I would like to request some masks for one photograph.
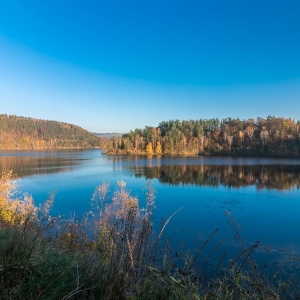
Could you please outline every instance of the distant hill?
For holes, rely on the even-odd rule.
[[[105,144],[105,139],[98,137],[84,129],[75,125],[62,122],[36,119],[12,115],[0,114],[0,149],[45,149],[80,148],[90,148],[103,147]]]

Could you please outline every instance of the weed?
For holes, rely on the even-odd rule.
[[[53,191],[44,205],[35,206],[31,197],[27,195],[20,199],[11,198],[15,190],[15,184],[12,172],[7,169],[2,172],[0,184],[0,299],[7,299],[136,299],[196,299],[296,299],[298,290],[291,290],[292,276],[290,281],[284,282],[277,280],[277,273],[268,281],[251,259],[252,252],[258,247],[258,242],[247,248],[241,236],[239,227],[230,212],[226,212],[231,227],[234,233],[234,238],[241,251],[228,267],[224,263],[226,252],[221,255],[214,270],[210,265],[212,256],[224,241],[220,241],[204,256],[217,231],[212,232],[202,244],[198,239],[198,250],[194,253],[185,253],[181,251],[171,251],[168,239],[163,243],[163,233],[169,221],[179,210],[162,224],[161,230],[155,239],[152,222],[155,206],[155,191],[149,181],[145,189],[146,201],[143,209],[137,197],[132,197],[123,180],[119,183],[110,200],[108,196],[110,188],[107,182],[97,187],[91,201],[91,210],[82,221],[74,217],[68,220],[62,220],[50,217],[50,212],[55,196]],[[212,276],[202,271],[205,267],[211,269]]]

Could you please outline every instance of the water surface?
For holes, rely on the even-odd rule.
[[[142,207],[144,198],[143,189],[147,181],[151,180],[157,192],[155,219],[155,230],[158,231],[162,219],[166,219],[179,209],[183,207],[171,220],[167,227],[166,233],[176,245],[183,239],[185,246],[193,251],[197,246],[197,239],[203,242],[217,227],[219,232],[211,240],[212,245],[227,237],[223,247],[234,249],[235,243],[228,219],[225,215],[225,211],[229,211],[241,228],[240,232],[247,246],[260,240],[261,246],[256,251],[273,257],[282,253],[281,262],[286,263],[287,256],[300,254],[300,221],[299,217],[300,209],[300,161],[295,159],[276,159],[209,157],[172,157],[138,156],[105,156],[98,150],[24,151],[0,151],[0,167],[10,166],[20,178],[19,186],[20,192],[30,192],[37,204],[46,200],[49,192],[55,190],[57,194],[52,214],[67,216],[81,216],[90,209],[90,200],[96,187],[104,181],[111,182],[111,194],[119,180],[124,180],[134,196],[140,197]]]

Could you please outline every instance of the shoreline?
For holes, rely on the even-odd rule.
[[[79,149],[77,150],[86,149],[103,149],[100,147],[54,147],[52,148],[33,148],[35,149],[29,148],[0,148],[0,151],[35,151],[43,151],[60,150],[74,150]]]
[[[124,155],[133,156],[148,156],[163,157],[161,156],[168,157],[226,157],[247,158],[271,158],[276,159],[276,158],[280,159],[284,158],[285,159],[300,159],[300,155],[296,156],[278,155],[270,155],[268,154],[264,155],[258,154],[236,153],[228,152],[224,153],[201,153],[197,154],[185,153],[166,153],[158,154],[154,153],[150,154],[146,152],[132,152],[121,150],[116,153],[117,152],[102,152],[103,155],[112,156]]]

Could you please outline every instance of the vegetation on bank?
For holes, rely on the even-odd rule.
[[[203,254],[217,230],[207,237],[195,253],[181,254],[171,250],[168,242],[162,243],[162,235],[171,217],[163,223],[160,233],[154,238],[152,220],[155,207],[154,203],[155,192],[149,182],[145,190],[145,203],[142,209],[137,198],[130,195],[124,182],[120,181],[117,189],[109,201],[109,184],[105,182],[96,188],[91,201],[92,209],[81,222],[74,219],[68,220],[61,220],[51,217],[49,213],[54,199],[54,193],[50,194],[49,199],[42,205],[36,208],[31,197],[27,195],[21,199],[13,198],[15,183],[11,170],[4,169],[1,174],[0,191],[0,299],[160,299],[291,299],[295,299],[299,294],[297,290],[291,288],[291,280],[284,283],[277,279],[277,273],[269,278],[263,277],[261,270],[251,259],[251,255],[258,246],[258,242],[247,248],[240,235],[239,228],[229,212],[226,212],[240,251],[237,257],[231,261],[229,265],[225,265],[226,253],[220,256],[215,269],[211,269],[211,277],[204,272],[210,265],[210,258],[222,242],[213,247],[208,256]]]
[[[105,144],[105,139],[98,137],[87,131],[75,125],[61,122],[36,119],[11,115],[1,114],[0,117],[0,149],[31,149],[36,150],[66,148],[86,148],[103,147]]]
[[[300,121],[297,122],[291,119],[279,118],[269,116],[265,119],[261,118],[245,120],[227,118],[222,120],[216,119],[205,119],[181,121],[177,120],[163,121],[156,127],[147,126],[143,129],[136,129],[127,133],[121,137],[114,137],[111,141],[107,148],[107,154],[149,154],[190,155],[208,154],[237,155],[287,157],[300,157]]]

